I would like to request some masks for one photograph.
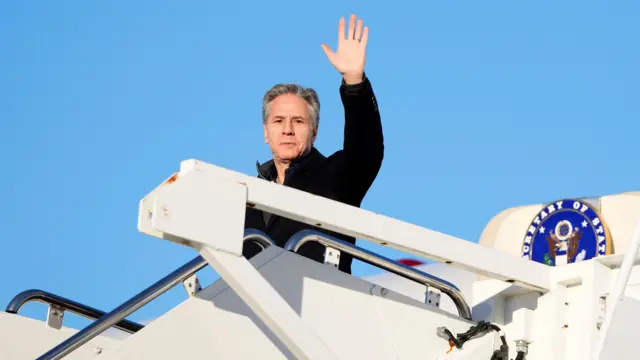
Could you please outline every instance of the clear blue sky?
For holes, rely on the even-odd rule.
[[[2,231],[0,305],[3,309],[15,294],[30,287],[44,289],[108,311],[196,255],[193,250],[137,233],[136,224],[138,200],[178,168],[183,159],[195,158],[254,175],[256,160],[268,160],[269,152],[261,137],[260,108],[263,92],[277,82],[298,82],[317,89],[322,100],[321,125],[317,147],[327,155],[341,147],[343,118],[338,91],[340,77],[327,60],[319,44],[326,42],[335,49],[337,20],[354,12],[370,27],[367,67],[383,117],[386,151],[382,170],[362,207],[476,242],[489,218],[505,208],[568,197],[595,196],[640,189],[638,136],[640,112],[639,72],[640,4],[636,1],[407,1],[243,2],[138,0],[134,1],[3,2],[0,6],[0,158],[2,163],[0,222]],[[131,320],[154,318],[186,297],[179,287],[137,312]],[[32,304],[24,309],[27,315],[44,318],[45,306]],[[369,274],[373,269],[356,263],[354,274]],[[204,283],[216,278],[211,270],[202,273]],[[70,317],[68,325],[86,324]],[[385,255],[396,257],[403,254],[382,250]]]

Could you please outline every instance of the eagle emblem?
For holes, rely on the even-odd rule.
[[[546,205],[536,215],[529,225],[525,234],[522,249],[522,257],[551,266],[564,265],[590,259],[594,257],[612,254],[612,241],[609,230],[599,212],[590,204],[585,201],[574,199],[566,199],[553,202]]]
[[[558,266],[560,261],[564,264],[568,263],[568,260],[573,259],[577,255],[579,247],[579,242],[582,236],[582,232],[577,227],[573,228],[572,224],[565,220],[558,223],[555,230],[550,228],[549,233],[546,237],[550,259]],[[576,262],[584,259],[584,255],[579,259],[575,259]]]

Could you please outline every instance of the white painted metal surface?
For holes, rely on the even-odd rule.
[[[147,195],[140,203],[138,225],[141,233],[193,247],[222,278],[196,293],[189,293],[184,302],[140,330],[120,341],[99,337],[73,352],[68,358],[130,359],[151,358],[160,360],[182,358],[251,359],[489,359],[502,343],[496,331],[470,340],[461,348],[451,348],[441,326],[459,335],[481,320],[500,326],[509,347],[508,360],[516,359],[518,349],[525,351],[527,360],[559,359],[582,360],[635,359],[634,328],[640,321],[640,223],[633,239],[623,240],[629,247],[624,255],[614,255],[553,267],[522,259],[509,253],[469,242],[365,210],[349,206],[195,160],[182,162],[180,170]],[[246,205],[403,251],[420,257],[448,263],[420,266],[421,270],[453,283],[461,290],[472,309],[472,321],[461,318],[448,297],[426,292],[426,287],[391,274],[384,274],[360,279],[276,247],[268,248],[249,261],[241,256]],[[68,329],[47,328],[46,322],[0,313],[0,335],[20,337],[0,349],[0,358],[35,358],[71,334]],[[335,263],[337,253],[327,254],[326,263]],[[425,303],[425,298],[438,302],[437,307]],[[34,324],[42,327],[32,332]]]
[[[445,264],[434,263],[415,266],[415,268],[429,274],[446,280],[456,285],[461,291],[468,303],[473,303],[473,285],[476,281],[477,277],[474,273]],[[408,296],[419,301],[425,301],[427,289],[426,286],[391,273],[386,272],[382,272],[378,274],[364,277],[364,279],[370,282]],[[457,314],[457,310],[452,300],[447,296],[440,296],[439,308],[444,310],[453,314]]]
[[[605,318],[602,327],[602,334],[599,338],[593,356],[594,360],[602,357],[604,351],[605,341],[607,338],[607,333],[611,324],[614,319],[620,319],[615,315],[618,310],[618,304],[629,303],[633,301],[625,302],[625,292],[634,264],[635,260],[640,248],[640,221],[638,221],[633,233],[632,239],[629,245],[629,248],[618,272],[616,281],[609,297],[612,301],[609,307],[610,316]],[[631,307],[625,306],[623,311],[630,311]]]
[[[635,329],[640,320],[640,300],[634,299],[627,297],[623,297],[616,306],[616,311],[611,314],[609,322],[608,331],[602,333],[604,339],[598,344],[602,344],[596,353],[598,360],[635,360],[639,358],[636,341],[637,341],[638,333]]]
[[[33,360],[77,331],[63,326],[59,329],[54,329],[47,326],[45,321],[28,318],[18,315],[0,312],[0,359],[5,360]],[[93,359],[104,352],[118,345],[121,341],[104,336],[100,336],[79,348],[65,359],[72,360],[76,360]]]
[[[339,359],[434,359],[445,354],[449,347],[446,341],[438,337],[435,331],[429,331],[429,325],[446,326],[456,333],[466,331],[472,322],[445,313],[420,302],[373,285],[364,280],[341,273],[331,266],[315,263],[279,248],[270,248],[252,259],[251,263],[282,297],[294,312]],[[153,322],[142,331],[133,335],[117,349],[104,355],[103,359],[137,359],[140,354],[152,359],[203,358],[224,359],[297,359],[281,340],[261,322],[259,318],[227,283],[221,280]],[[484,357],[489,358],[491,352],[486,352]],[[323,355],[313,359],[324,359]]]
[[[180,173],[175,183],[179,183],[182,176],[194,172],[200,172],[213,179],[225,180],[228,185],[216,184],[233,187],[235,183],[247,187],[247,197],[246,202],[259,209],[351,236],[400,250],[421,257],[443,262],[494,278],[512,282],[518,285],[546,292],[550,288],[549,279],[550,268],[541,264],[528,261],[448,235],[362,209],[350,206],[318,196],[236,172],[197,160],[188,160],[181,163]],[[140,231],[153,236],[161,236],[146,219],[148,211],[141,211]],[[160,186],[164,190],[170,186]]]
[[[188,244],[195,248],[258,316],[299,359],[335,359],[334,355],[293,311],[271,286],[242,255],[247,189],[241,184],[223,179],[210,172],[195,169],[182,175],[172,184],[168,186],[163,185],[142,203],[146,209],[146,202],[151,203],[151,229],[169,236],[177,242]]]

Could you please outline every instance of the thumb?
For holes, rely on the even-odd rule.
[[[333,63],[336,55],[334,51],[327,45],[323,43],[322,42],[321,46],[326,56],[328,57],[329,61]]]

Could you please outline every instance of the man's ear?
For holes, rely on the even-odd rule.
[[[263,124],[264,135],[263,133],[265,143],[268,144],[268,137],[267,128],[266,124]]]

